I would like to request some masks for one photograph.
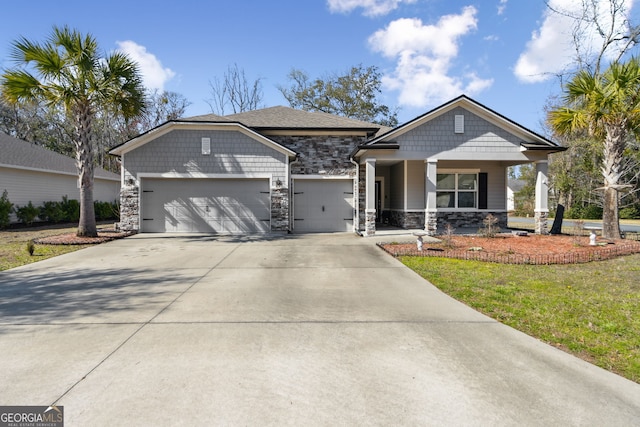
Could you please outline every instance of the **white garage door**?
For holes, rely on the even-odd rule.
[[[142,232],[199,232],[233,234],[257,233],[268,232],[270,228],[270,199],[268,179],[181,179],[143,178],[142,183]]]
[[[352,179],[344,180],[308,180],[296,179],[294,183],[294,232],[348,232],[353,231],[353,218],[354,214],[353,201],[353,183]]]

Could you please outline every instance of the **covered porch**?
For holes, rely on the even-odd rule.
[[[378,228],[385,226],[423,230],[429,235],[441,234],[449,226],[454,229],[469,230],[481,228],[489,213],[497,219],[497,227],[507,229],[507,176],[509,167],[523,162],[488,160],[441,160],[434,158],[419,160],[408,160],[386,159],[377,157],[364,159],[359,167],[360,210],[359,214],[360,232],[367,236],[374,236]],[[534,161],[537,172],[535,211],[536,233],[546,234],[548,230],[548,183],[547,176],[548,164],[545,158]]]

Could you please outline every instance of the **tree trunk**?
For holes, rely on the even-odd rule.
[[[618,197],[618,193],[617,189],[611,187],[607,187],[604,189],[603,206],[603,226],[602,235],[604,238],[615,239],[620,239],[621,237],[619,222]]]
[[[626,121],[622,120],[619,124],[614,122],[607,124],[605,141],[603,153],[603,164],[602,171],[604,179],[603,212],[603,228],[602,237],[612,239],[621,239],[619,222],[618,189],[619,183],[622,176],[621,170],[624,157],[624,150],[626,143]]]
[[[91,124],[92,116],[90,107],[87,105],[80,105],[76,112],[76,161],[79,173],[80,197],[80,215],[77,236],[88,237],[98,237],[94,206],[93,195],[94,171],[93,147],[91,141]]]

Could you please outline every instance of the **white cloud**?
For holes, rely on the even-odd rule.
[[[541,82],[567,70],[575,61],[575,46],[573,42],[573,32],[576,22],[572,16],[581,16],[583,0],[551,0],[549,3],[552,8],[562,13],[556,13],[548,9],[544,11],[541,27],[533,33],[524,51],[520,56],[514,68],[514,73],[521,81],[529,83]],[[583,21],[579,36],[583,56],[598,49],[602,43],[602,39],[599,35],[594,25]],[[601,22],[605,27],[609,25],[611,21],[608,15],[609,0],[602,0],[597,3],[599,9],[597,13]],[[627,0],[623,2],[628,12],[631,8],[634,0]],[[618,30],[623,30],[623,24],[619,24]]]
[[[492,85],[493,79],[482,79],[471,71],[458,76],[450,75],[452,60],[458,56],[459,39],[477,28],[476,9],[469,5],[458,15],[445,15],[434,25],[424,25],[420,19],[403,18],[392,22],[384,29],[376,32],[368,39],[372,49],[388,58],[397,60],[396,68],[393,73],[382,78],[383,85],[390,90],[400,90],[399,104],[412,107],[423,107],[448,100],[463,93],[473,95]]]
[[[132,41],[117,42],[119,51],[127,54],[130,58],[138,63],[145,87],[152,90],[156,89],[160,91],[164,90],[165,83],[175,76],[175,72],[168,68],[164,68],[158,58],[153,54],[147,51],[146,47],[139,45]]]
[[[362,8],[364,16],[380,16],[385,15],[398,8],[400,3],[404,3],[411,4],[416,2],[416,0],[327,0],[331,13],[348,13],[357,8]]]
[[[505,12],[507,5],[508,0],[500,0],[498,5],[497,8],[497,13],[498,15],[502,15]]]

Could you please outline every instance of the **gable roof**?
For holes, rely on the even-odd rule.
[[[223,116],[213,114],[197,116],[185,119],[192,121],[220,121],[239,122],[246,126],[260,131],[269,130],[330,130],[364,131],[370,136],[375,135],[383,126],[353,119],[321,112],[311,112],[283,106],[271,107]]]
[[[210,115],[206,116],[199,116],[200,120],[182,119],[172,120],[164,123],[141,134],[111,149],[108,154],[121,156],[175,129],[191,129],[228,130],[236,130],[263,144],[272,148],[292,158],[298,156],[295,152],[247,127],[240,123],[227,120],[226,119],[209,121],[203,117],[220,118],[220,116]]]
[[[78,176],[78,172],[75,159],[55,152],[29,142],[15,138],[0,131],[0,166],[9,168],[58,173],[66,175]],[[120,181],[119,175],[100,168],[95,168],[94,177],[99,178]]]
[[[518,136],[522,139],[521,146],[527,150],[542,150],[552,152],[566,151],[565,147],[560,146],[554,142],[500,114],[480,103],[464,95],[460,96],[428,112],[373,139],[364,144],[360,145],[353,155],[362,149],[385,148],[389,148],[389,144],[393,145],[393,139],[457,107],[461,107],[498,126]]]

